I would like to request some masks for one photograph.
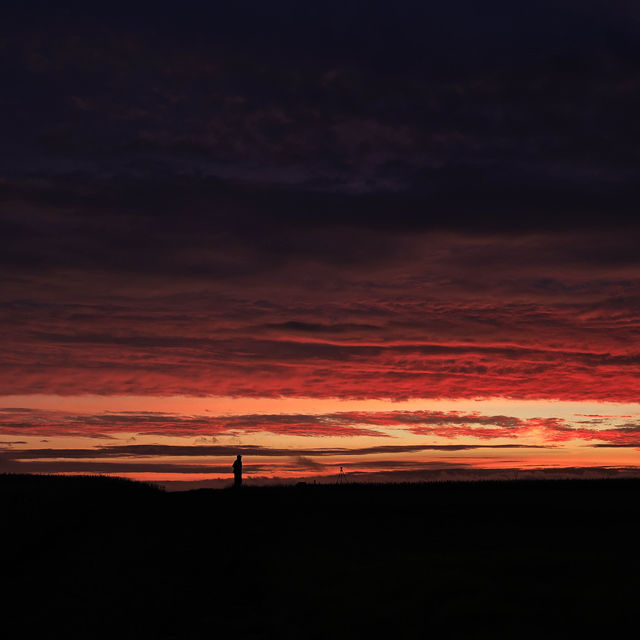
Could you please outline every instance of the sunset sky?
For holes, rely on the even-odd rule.
[[[640,4],[629,1],[583,1],[277,2],[110,3],[106,10],[85,2],[63,11],[44,2],[11,7],[0,25],[1,126],[0,194],[0,472],[111,474],[184,486],[222,486],[230,481],[232,460],[241,452],[249,484],[300,478],[334,481],[341,465],[351,479],[385,481],[562,474],[634,474],[640,465]]]

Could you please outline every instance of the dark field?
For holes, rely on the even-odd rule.
[[[20,632],[7,637],[69,638],[358,638],[571,637],[594,631],[615,638],[626,624],[635,625],[638,610],[640,515],[639,506],[640,480],[453,483],[449,484],[315,486],[165,493],[147,485],[112,479],[23,476],[0,476],[4,535],[4,582],[11,594],[3,600],[2,626],[18,623]]]

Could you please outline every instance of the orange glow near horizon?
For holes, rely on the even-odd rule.
[[[304,398],[284,398],[69,396],[34,396],[4,397],[0,403],[0,445],[4,471],[19,472],[113,475],[152,482],[183,482],[228,481],[231,461],[236,451],[243,453],[246,482],[268,483],[306,477],[329,482],[341,465],[351,479],[362,481],[382,479],[386,481],[468,477],[489,472],[596,469],[606,475],[607,471],[640,469],[639,444],[637,438],[640,404],[554,402],[495,398],[479,400],[355,400]]]

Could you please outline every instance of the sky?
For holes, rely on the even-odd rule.
[[[159,482],[174,488],[228,485],[235,454],[242,453],[247,482],[336,481],[341,465],[349,479],[358,481],[632,475],[640,468],[640,219],[637,214],[640,192],[640,10],[634,1],[445,2],[251,2],[73,4],[10,3],[0,27],[0,140],[0,472],[109,474]]]

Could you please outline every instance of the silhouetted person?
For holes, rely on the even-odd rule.
[[[233,464],[234,482],[234,487],[237,488],[241,487],[242,481],[242,456],[237,454],[237,457]]]

